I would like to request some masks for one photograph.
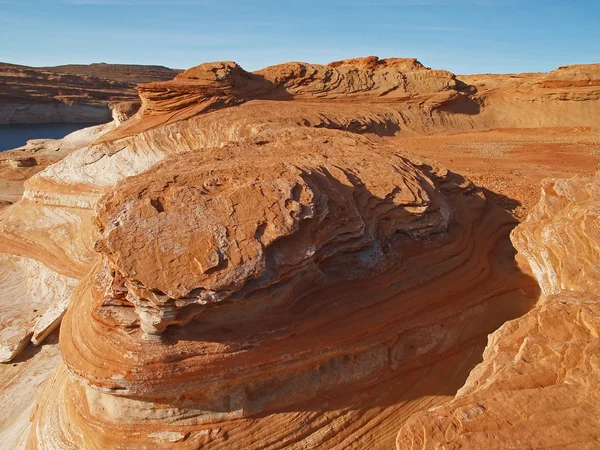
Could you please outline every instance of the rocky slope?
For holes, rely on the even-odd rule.
[[[466,383],[450,403],[413,416],[399,431],[397,449],[480,448],[550,448],[591,449],[599,446],[598,421],[600,414],[600,337],[600,298],[596,295],[599,281],[597,261],[600,255],[600,241],[598,237],[598,194],[600,187],[600,174],[593,178],[545,180],[541,199],[526,221],[514,230],[512,238],[516,248],[526,256],[546,297],[527,315],[507,323],[490,336],[483,362],[472,371]]]
[[[34,448],[115,448],[126,441],[130,449],[154,445],[172,448],[197,448],[214,424],[245,418],[264,418],[255,424],[252,440],[232,428],[226,435],[240,446],[259,448],[286,438],[268,427],[268,414],[313,409],[327,396],[372,387],[449,357],[464,345],[494,329],[491,314],[510,315],[524,302],[518,269],[511,262],[506,233],[513,222],[509,215],[487,202],[469,182],[442,169],[411,162],[389,147],[372,145],[368,140],[330,130],[280,130],[272,142],[268,135],[196,154],[169,158],[146,173],[126,180],[102,200],[97,217],[95,248],[101,258],[78,287],[61,330],[61,345],[68,374],[61,370],[35,416],[42,418],[29,443]],[[323,426],[318,423],[343,413],[345,408],[334,407],[306,422],[306,431]],[[204,445],[222,448],[225,436],[216,436]],[[311,444],[330,449],[330,437],[324,436]],[[466,316],[485,325],[464,329]],[[300,445],[305,440],[296,436],[288,444]],[[335,439],[343,439],[348,430],[340,429]],[[461,278],[460,289],[450,282]]]
[[[80,222],[82,214],[75,210],[58,210],[49,204],[35,206],[22,199],[27,180],[77,149],[85,148],[100,136],[110,131],[128,119],[133,112],[130,103],[116,105],[113,109],[114,122],[77,131],[59,140],[33,140],[22,148],[2,153],[0,161],[0,178],[5,184],[0,195],[0,210],[7,209],[0,217],[2,252],[0,256],[2,294],[0,301],[0,361],[9,361],[16,357],[30,341],[36,346],[57,327],[68,304],[71,292],[78,280],[72,276],[77,273],[77,255],[64,263],[71,264],[70,269],[62,273],[52,270],[39,254],[42,250],[50,262],[63,254],[78,255],[73,248],[80,240],[77,236],[85,231],[85,225]],[[73,229],[67,232],[64,226],[84,226],[83,230]]]
[[[458,389],[481,354],[488,333],[528,311],[540,292],[516,263],[508,236],[517,221],[465,178],[402,150],[384,136],[481,129],[493,122],[512,123],[502,115],[493,118],[494,101],[512,99],[515,123],[554,123],[556,119],[545,112],[596,111],[596,86],[577,86],[559,101],[553,95],[564,87],[512,86],[503,93],[464,83],[448,72],[426,69],[415,60],[366,58],[333,63],[327,66],[291,63],[249,74],[234,63],[208,63],[182,73],[172,81],[139,86],[143,106],[136,115],[28,179],[21,199],[4,210],[0,219],[0,241],[6,269],[2,305],[19,302],[23,307],[1,317],[3,325],[19,323],[5,338],[6,359],[14,358],[32,334],[36,344],[48,333],[35,333],[38,315],[56,326],[70,302],[60,330],[64,361],[40,398],[29,443],[30,448],[273,448],[390,448],[400,425],[411,413],[444,403]],[[525,101],[534,90],[551,94],[543,103]],[[579,112],[564,121],[593,121]],[[25,288],[31,297],[43,299],[40,304],[22,299]]]
[[[137,101],[135,87],[138,83],[170,79],[179,71],[153,66],[126,66],[103,64],[35,68],[4,63],[0,63],[0,123],[73,122],[108,122],[111,117],[110,104],[126,101]]]

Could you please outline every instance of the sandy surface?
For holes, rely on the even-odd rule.
[[[451,170],[467,177],[479,186],[489,190],[494,200],[521,220],[526,216],[528,211],[539,200],[541,180],[548,177],[571,177],[577,175],[592,175],[597,169],[600,152],[600,129],[578,128],[516,129],[500,129],[482,132],[443,135],[389,138],[396,142],[400,148],[441,163]]]

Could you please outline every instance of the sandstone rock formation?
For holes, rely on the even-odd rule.
[[[450,128],[453,132],[504,127],[596,126],[595,118],[600,108],[600,65],[585,65],[586,82],[574,81],[580,77],[578,66],[567,66],[549,74],[524,74],[520,76],[471,76],[456,78],[451,72],[429,69],[412,59],[368,57],[335,62],[326,66],[294,62],[271,67],[252,73],[247,72],[233,62],[207,63],[185,71],[170,81],[145,84],[137,87],[143,104],[139,117],[104,138],[106,142],[142,133],[158,126],[175,123],[220,109],[243,104],[247,116],[273,114],[273,109],[290,117],[291,121],[307,126],[346,129],[356,132],[374,132],[380,135],[445,132]],[[356,101],[362,102],[358,118]],[[564,79],[559,83],[549,82],[556,77]]]
[[[600,281],[600,269],[598,262],[600,255],[600,241],[598,237],[600,222],[597,215],[600,180],[598,176],[593,178],[555,179],[544,180],[541,192],[541,199],[529,215],[526,221],[517,228],[513,234],[513,242],[518,251],[527,258],[544,294],[548,296],[566,291],[571,291],[595,293]]]
[[[405,159],[394,150],[351,135],[327,130],[290,130],[280,130],[272,141],[269,135],[190,155],[169,158],[146,173],[126,180],[102,201],[97,218],[98,237],[94,248],[103,256],[76,291],[61,330],[61,346],[69,378],[62,370],[35,415],[40,419],[29,444],[35,448],[111,448],[126,440],[131,449],[150,445],[196,448],[214,424],[235,419],[259,417],[317,402],[334,394],[380,383],[451,355],[462,345],[489,330],[488,325],[463,331],[456,314],[480,320],[501,304],[523,303],[519,277],[506,248],[506,230],[511,228],[512,218],[491,204],[462,177]],[[254,444],[230,430],[228,437],[254,449],[274,431],[256,426]],[[219,447],[224,442],[217,437],[207,444]],[[450,281],[457,278],[464,280],[460,289]]]
[[[599,447],[598,420],[600,413],[600,299],[596,294],[600,280],[597,263],[600,256],[600,241],[598,237],[598,190],[600,186],[600,175],[590,179],[545,180],[541,200],[525,222],[514,230],[512,238],[516,248],[527,257],[546,297],[531,311],[524,316],[507,323],[491,335],[481,364],[474,369],[454,400],[445,405],[414,416],[399,430],[397,449],[478,448],[555,448],[590,449]]]
[[[69,209],[57,211],[49,200],[45,205],[35,205],[21,199],[28,179],[75,150],[86,146],[124,121],[133,113],[131,103],[115,106],[115,120],[111,123],[97,126],[75,132],[59,140],[42,140],[30,141],[27,146],[11,151],[3,152],[0,161],[0,180],[5,183],[0,196],[6,203],[0,207],[9,209],[0,217],[1,243],[0,264],[2,271],[0,278],[0,361],[6,362],[15,358],[30,341],[37,346],[58,326],[68,305],[71,293],[83,273],[78,251],[72,248],[82,240],[76,236],[86,232],[77,228],[86,224],[80,220],[90,213]],[[55,261],[65,253],[71,256],[63,261]],[[55,266],[65,268],[57,271]],[[11,209],[7,207],[17,202]]]
[[[532,91],[554,92],[560,88],[508,83],[504,93],[459,81],[451,72],[427,69],[411,58],[381,60],[373,57],[319,65],[291,63],[249,74],[234,63],[207,63],[180,74],[172,81],[140,85],[141,108],[133,117],[28,179],[21,200],[3,210],[0,220],[0,246],[12,280],[7,285],[27,284],[28,274],[38,270],[48,281],[43,309],[23,307],[25,337],[35,331],[36,314],[45,316],[43,323],[57,324],[67,302],[71,302],[60,329],[63,363],[39,400],[29,441],[29,448],[291,448],[384,448],[392,445],[399,426],[410,413],[444,403],[458,388],[480,356],[487,334],[529,310],[538,292],[517,266],[508,236],[517,221],[468,180],[430,161],[417,158],[379,137],[421,133],[555,122],[545,111],[549,105],[557,111],[597,111],[596,87],[581,87],[586,95],[540,103],[521,101]],[[493,112],[510,99],[515,119]],[[583,126],[592,120],[577,112],[571,121]],[[23,288],[7,293],[4,303],[19,299]],[[11,339],[11,349],[21,349],[24,340]],[[116,123],[121,113],[132,114],[136,108],[116,111]]]
[[[199,114],[255,100],[300,100],[367,99],[374,101],[381,97],[388,101],[406,100],[418,96],[429,96],[455,87],[454,75],[449,72],[427,69],[413,60],[380,60],[371,58],[342,61],[325,66],[302,63],[291,63],[270,67],[254,73],[247,72],[233,62],[209,63],[192,68],[178,75],[171,81],[146,84],[138,87],[142,103],[142,112],[139,123],[132,121],[111,138],[121,137],[142,132],[153,127],[187,119]]]

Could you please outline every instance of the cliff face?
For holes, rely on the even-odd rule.
[[[527,258],[546,297],[528,314],[506,324],[490,336],[482,363],[474,369],[454,400],[445,405],[414,416],[400,430],[397,441],[397,449],[426,448],[598,448],[598,418],[600,414],[600,359],[600,300],[597,295],[599,246],[598,229],[598,194],[600,179],[598,175],[593,178],[548,180],[544,183],[541,200],[526,220],[513,231],[512,238],[516,248]]]
[[[31,337],[37,345],[48,333],[35,331],[39,315],[56,327],[65,311],[60,336],[64,361],[38,402],[29,448],[220,448],[231,445],[246,448],[310,448],[387,447],[409,413],[443,403],[461,384],[482,351],[486,336],[507,321],[528,312],[538,293],[517,266],[508,236],[517,221],[466,179],[429,160],[421,160],[378,138],[396,134],[485,127],[484,111],[493,94],[475,85],[464,87],[452,73],[427,69],[414,60],[366,58],[333,63],[328,66],[292,63],[248,73],[234,63],[211,63],[190,69],[170,81],[139,86],[143,106],[135,116],[27,180],[22,199],[3,210],[0,223],[3,274],[3,305],[22,302],[22,309],[5,308],[1,320],[5,326],[18,315],[21,340],[5,336],[6,359],[13,359]],[[572,98],[556,108],[594,110],[597,100]],[[25,291],[44,300],[32,307],[19,296]],[[38,284],[26,284],[34,272]],[[537,103],[521,118],[538,110]]]
[[[104,64],[85,66],[66,66],[43,68],[36,68],[0,63],[0,123],[75,122],[108,122],[112,118],[110,105],[120,102],[138,100],[135,90],[136,83],[170,79],[179,71],[163,68],[154,68],[150,66],[117,66]]]

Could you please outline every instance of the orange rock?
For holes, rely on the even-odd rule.
[[[506,250],[507,234],[514,220],[491,204],[467,180],[438,167],[409,160],[394,149],[348,133],[294,128],[218,148],[170,158],[140,176],[127,179],[102,201],[97,218],[99,237],[96,246],[103,259],[79,286],[61,329],[61,345],[70,380],[61,371],[48,400],[41,400],[30,444],[33,449],[68,444],[83,448],[107,448],[126,441],[133,449],[156,444],[159,439],[177,448],[195,448],[208,427],[238,419],[250,420],[257,436],[274,435],[268,420],[252,419],[317,404],[319,400],[374,385],[380,386],[392,377],[408,377],[411,372],[450,356],[472,339],[493,330],[493,321],[482,320],[482,325],[464,330],[465,316],[475,321],[508,303],[510,312],[497,313],[497,319],[514,313],[516,303],[523,303],[518,272]],[[228,435],[238,446],[261,447],[233,429]],[[307,430],[315,427],[332,412],[307,420]],[[89,423],[102,423],[101,429],[89,428]],[[40,440],[48,431],[53,438]],[[138,430],[130,441],[131,428]]]
[[[136,134],[157,126],[184,120],[197,115],[255,100],[287,101],[293,100],[369,99],[376,102],[407,99],[419,96],[428,96],[442,91],[456,89],[456,83],[453,74],[447,71],[426,69],[414,59],[395,59],[379,60],[375,57],[347,60],[325,66],[294,62],[269,67],[253,73],[247,72],[234,62],[224,62],[206,63],[187,70],[175,77],[172,81],[150,83],[137,86],[142,102],[142,109],[139,117],[103,140],[115,139]]]
[[[595,290],[600,279],[597,269],[599,251],[598,222],[598,192],[600,176],[591,179],[547,180],[543,183],[542,198],[526,220],[513,231],[512,238],[518,250],[526,256],[543,290],[548,296],[526,315],[507,323],[490,336],[482,363],[473,370],[466,383],[448,404],[414,415],[400,430],[397,440],[397,449],[478,448],[494,449],[513,448],[552,448],[587,449],[598,448],[598,419],[600,412],[600,301]]]
[[[60,330],[64,363],[39,400],[29,441],[30,448],[283,448],[389,448],[408,414],[448,402],[482,353],[485,337],[506,322],[527,312],[539,292],[517,266],[508,235],[517,222],[469,181],[429,161],[421,161],[389,143],[385,136],[482,130],[494,126],[592,125],[598,107],[597,88],[543,88],[537,84],[545,75],[529,74],[507,82],[505,76],[474,78],[472,83],[460,82],[450,72],[426,69],[414,60],[382,60],[372,57],[324,66],[293,62],[249,74],[234,63],[210,63],[188,70],[171,81],[141,85],[142,109],[123,124],[25,181],[23,198],[2,211],[0,244],[9,261],[22,257],[30,268],[14,272],[20,286],[36,268],[47,289],[41,321],[24,306],[2,309],[2,325],[22,315],[17,351],[32,333],[37,344],[58,321],[71,300]],[[19,299],[2,277],[2,307]],[[136,108],[122,108],[127,118]]]

